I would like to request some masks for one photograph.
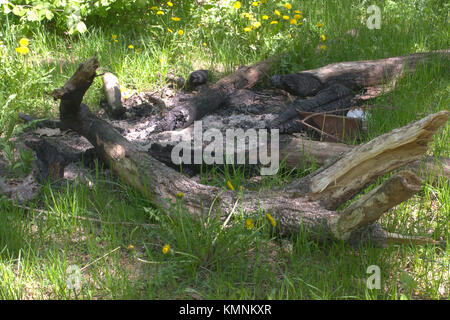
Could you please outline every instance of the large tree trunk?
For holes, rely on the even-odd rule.
[[[163,209],[170,209],[170,203],[180,198],[185,208],[195,215],[204,215],[211,214],[224,216],[239,210],[250,216],[268,213],[275,219],[277,230],[284,234],[295,233],[302,228],[318,240],[343,239],[352,242],[371,241],[377,244],[381,244],[405,238],[386,232],[374,223],[383,213],[397,204],[407,199],[420,189],[421,182],[416,175],[408,171],[401,171],[357,201],[341,213],[334,211],[337,207],[353,197],[376,178],[397,168],[423,157],[429,143],[437,129],[447,121],[449,112],[444,111],[428,116],[421,120],[379,137],[368,143],[355,148],[326,167],[306,177],[277,190],[237,192],[199,184],[163,164],[138,148],[124,138],[107,123],[92,114],[87,106],[81,103],[83,96],[95,77],[98,64],[98,58],[94,57],[81,64],[75,73],[62,88],[53,91],[54,99],[61,99],[60,108],[60,118],[65,125],[87,138],[95,147],[105,162],[109,163],[112,170],[128,184],[140,191],[156,205]],[[408,241],[433,243],[432,240],[408,237]]]

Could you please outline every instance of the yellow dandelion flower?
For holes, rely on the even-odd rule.
[[[234,191],[235,190],[233,186],[230,181],[227,181],[227,185],[229,189]],[[251,30],[249,27],[250,30],[248,31],[252,31]]]
[[[321,38],[322,41],[325,41],[326,39],[326,37],[323,33],[320,38]]]
[[[164,255],[168,253],[170,249],[170,245],[168,244],[167,244],[163,247],[162,251]]]
[[[23,55],[26,55],[29,51],[30,50],[26,47],[21,47],[23,46],[15,48],[15,51]]]
[[[269,18],[269,16],[267,15],[263,15],[262,18],[264,20],[268,20]]]
[[[134,47],[131,43],[128,47],[129,49],[133,49]]]
[[[254,224],[252,219],[248,218],[249,219],[246,219],[245,223],[245,227],[248,229],[252,229],[254,228]]]
[[[116,39],[114,39],[115,44],[117,42],[119,41]]]
[[[257,21],[253,23],[253,27],[258,28],[261,26],[261,23]]]
[[[113,34],[112,37],[113,40],[117,39],[117,35],[115,34]]]
[[[134,246],[130,244],[131,245],[128,245],[127,249],[130,250],[130,251],[135,249],[135,247]]]
[[[274,20],[275,21],[271,21],[270,24],[273,25],[278,23],[278,21]]]
[[[167,1],[167,5],[171,7],[173,6],[173,3],[169,1],[168,3]]]
[[[303,23],[304,22],[299,22],[297,25],[301,26]]]
[[[274,13],[279,16],[281,15],[280,11],[276,10],[275,9]]]
[[[202,44],[203,46],[207,46],[207,45],[204,41]]]
[[[177,33],[180,35],[183,35],[184,33],[184,32],[181,28],[180,31],[179,29]]]
[[[173,30],[169,28],[168,27],[168,31],[171,33],[173,33]]]
[[[286,3],[284,6],[286,7],[284,8],[291,9],[292,7],[293,6],[289,3]]]
[[[276,222],[274,218],[268,213],[266,213],[266,216],[274,228],[275,226],[276,228]]]
[[[291,18],[288,16],[284,15],[283,18],[284,20],[288,20]]]
[[[301,11],[299,10],[295,10],[295,13],[300,14],[301,14]]]
[[[320,49],[324,51],[327,49],[326,45],[321,45]]]
[[[240,1],[236,1],[233,6],[234,6],[235,9],[240,9],[241,7],[241,2]]]
[[[154,6],[150,8],[152,9],[150,10],[158,10],[158,7]]]
[[[296,14],[295,16],[294,14],[294,18],[298,20],[301,19],[302,16],[300,14]]]
[[[180,21],[180,18],[178,17],[173,17],[171,19],[174,21],[178,21],[176,22]]]
[[[323,23],[319,22],[316,24],[318,28],[321,28],[323,25]]]
[[[256,6],[255,7],[259,5],[259,2],[252,2],[252,6]]]
[[[184,193],[180,192],[178,192],[177,195],[178,198],[183,198],[184,197]]]
[[[291,19],[290,22],[290,24],[296,24],[297,22],[297,20],[295,19]]]
[[[160,10],[161,11],[159,11],[155,14],[160,15],[164,15],[164,12]]]
[[[19,45],[22,47],[27,47],[29,43],[29,40],[26,38],[21,38],[19,41]]]

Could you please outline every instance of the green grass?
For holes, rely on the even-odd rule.
[[[206,216],[194,220],[185,211],[180,198],[169,215],[158,211],[138,193],[114,178],[102,175],[98,167],[94,186],[81,182],[61,186],[45,184],[36,199],[20,209],[5,198],[0,199],[0,299],[7,299],[280,299],[449,299],[449,250],[430,246],[350,247],[341,242],[325,244],[315,243],[302,231],[295,237],[282,239],[272,234],[267,221],[254,214],[255,228],[245,229],[245,219],[237,209],[226,229],[218,220]],[[249,20],[237,15],[234,9],[203,11],[199,9],[190,19],[181,10],[176,13],[182,20],[178,26],[168,16],[124,24],[103,21],[89,27],[88,33],[71,37],[60,33],[47,25],[26,28],[11,17],[0,16],[0,130],[3,145],[23,128],[15,119],[18,111],[45,117],[58,117],[58,105],[46,93],[62,85],[84,59],[96,53],[103,69],[115,73],[124,87],[140,90],[156,90],[165,84],[157,73],[171,72],[185,76],[194,69],[207,68],[214,71],[216,79],[240,66],[261,60],[273,54],[291,50],[278,71],[287,72],[313,68],[339,61],[382,58],[422,51],[448,49],[450,42],[447,11],[443,1],[352,1],[325,0],[321,1],[292,1],[293,9],[300,9],[305,20],[301,27],[285,24],[272,25],[264,24],[260,29],[244,32]],[[367,140],[429,114],[448,108],[450,100],[449,60],[436,59],[398,81],[395,90],[377,99],[370,119]],[[421,192],[384,215],[380,223],[389,231],[441,239],[449,243],[450,187],[447,180],[431,176],[426,178]],[[226,188],[226,180],[236,188],[247,187],[247,174],[240,168],[204,170],[203,182]],[[450,157],[448,123],[435,135],[428,154]],[[276,176],[263,179],[258,188],[270,188],[312,171],[313,167],[293,171],[283,170]],[[365,27],[366,9],[372,2],[383,8],[381,30],[369,30]],[[366,287],[367,267],[377,264],[381,270],[381,290],[371,290]],[[96,111],[102,95],[101,80],[96,80],[86,96],[85,103]],[[252,11],[256,18],[267,12],[272,18],[274,9],[286,12],[285,8],[269,1]],[[24,155],[11,165],[10,174],[25,174],[29,157]],[[66,273],[71,264],[81,270],[81,286],[78,291],[67,288],[77,273]],[[14,51],[21,37],[30,38],[29,54],[22,56]],[[341,36],[350,29],[360,30],[357,38]],[[41,63],[47,57],[62,59],[64,63]],[[171,248],[166,255],[161,250],[167,243]],[[320,34],[326,34],[326,42],[320,40]],[[179,29],[185,30],[182,36],[175,33]],[[327,46],[326,50],[316,49],[323,44]]]

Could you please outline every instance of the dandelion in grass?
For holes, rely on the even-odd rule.
[[[117,43],[119,41],[116,39],[114,39],[114,42]]]
[[[325,41],[326,39],[326,37],[323,33],[320,38],[321,38],[322,41]]]
[[[292,7],[293,6],[289,3],[286,3],[284,6],[286,7],[284,8],[291,9]]]
[[[275,219],[268,213],[266,213],[266,216],[274,228],[277,225]]]
[[[112,40],[116,40],[117,39],[117,35],[115,34],[112,35]]]
[[[323,27],[323,23],[319,22],[315,25],[319,28]]]
[[[297,22],[297,20],[295,19],[291,19],[290,22],[290,24],[296,24]]]
[[[296,25],[300,26],[304,23],[302,22],[300,22]]]
[[[128,47],[129,49],[133,49],[134,47],[131,43]]]
[[[227,185],[229,189],[234,191],[235,190],[233,186],[229,180],[227,181]]]
[[[295,16],[294,14],[294,18],[298,20],[301,19],[302,16],[300,14],[296,14]]]
[[[301,12],[302,11],[298,10],[293,11],[297,14],[301,14]]]
[[[269,16],[267,15],[263,15],[262,18],[264,20],[268,20],[269,18]]]
[[[167,5],[171,7],[173,6],[173,3],[169,1],[168,3],[167,1]]]
[[[258,7],[257,6],[261,3],[257,2],[252,2],[252,6]]]
[[[253,23],[253,27],[256,28],[257,28],[261,27],[261,23],[257,21]]]
[[[320,49],[323,51],[325,51],[327,48],[327,46],[325,45],[321,45]]]
[[[170,246],[171,245],[167,244],[163,247],[162,251],[165,256],[169,251],[170,249]]]
[[[168,27],[168,31],[171,33],[173,33],[173,30],[169,28]]]
[[[16,46],[15,51],[22,55],[24,55],[28,54],[29,50],[28,47],[24,47],[20,46],[22,47],[17,47]]]
[[[282,18],[285,20],[289,20],[291,18],[288,16],[284,15]]]
[[[208,45],[204,42],[201,44],[206,47]]]
[[[29,43],[29,40],[26,38],[21,38],[19,41],[19,45],[22,47],[27,47]]]
[[[158,7],[154,6],[153,6],[152,5],[151,10],[156,10],[154,11],[158,10]]]
[[[246,229],[250,229],[249,230],[254,228],[254,224],[253,219],[248,218],[247,220],[246,218],[245,225]]]
[[[127,249],[131,251],[135,249],[135,247],[131,244],[129,245],[128,245]]]
[[[241,3],[242,2],[238,1],[236,2],[235,2],[233,6],[234,6],[235,9],[240,9],[241,7]]]
[[[183,35],[184,33],[184,32],[181,28],[180,31],[179,29],[177,33],[180,35]]]
[[[164,12],[162,11],[157,11],[157,13],[155,14],[160,15],[164,15]]]
[[[250,32],[252,29],[249,27],[245,27],[244,30],[246,32]]]
[[[279,16],[281,15],[280,11],[276,10],[275,9],[274,13]]]
[[[180,192],[178,192],[177,195],[178,198],[183,198],[184,197],[184,193]]]
[[[178,17],[172,17],[171,19],[174,21],[178,22],[179,20],[180,22],[180,18]]]
[[[278,21],[275,20],[273,21],[270,22],[271,25],[278,24]]]

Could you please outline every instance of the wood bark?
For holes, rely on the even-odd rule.
[[[87,138],[95,147],[104,161],[108,163],[116,175],[148,197],[154,204],[165,210],[170,209],[173,202],[180,201],[192,215],[214,215],[227,216],[236,210],[249,216],[269,213],[276,220],[276,229],[283,234],[296,233],[302,228],[318,240],[343,239],[355,243],[370,241],[376,244],[384,244],[392,240],[402,238],[387,233],[373,222],[384,212],[409,197],[420,188],[420,180],[409,172],[399,173],[397,178],[391,178],[352,207],[343,213],[336,212],[335,208],[348,200],[359,192],[369,183],[378,177],[399,167],[423,157],[429,143],[437,129],[447,121],[450,112],[444,111],[426,117],[421,120],[374,139],[370,142],[355,148],[331,164],[304,178],[276,190],[268,190],[237,192],[199,184],[158,161],[125,139],[107,123],[92,114],[87,106],[81,103],[83,96],[93,81],[99,63],[96,57],[92,57],[82,64],[62,88],[56,89],[53,93],[54,99],[61,99],[60,108],[60,118],[67,126]],[[434,243],[430,240],[408,238],[408,241],[417,242]],[[370,201],[384,205],[374,208],[369,205]]]

